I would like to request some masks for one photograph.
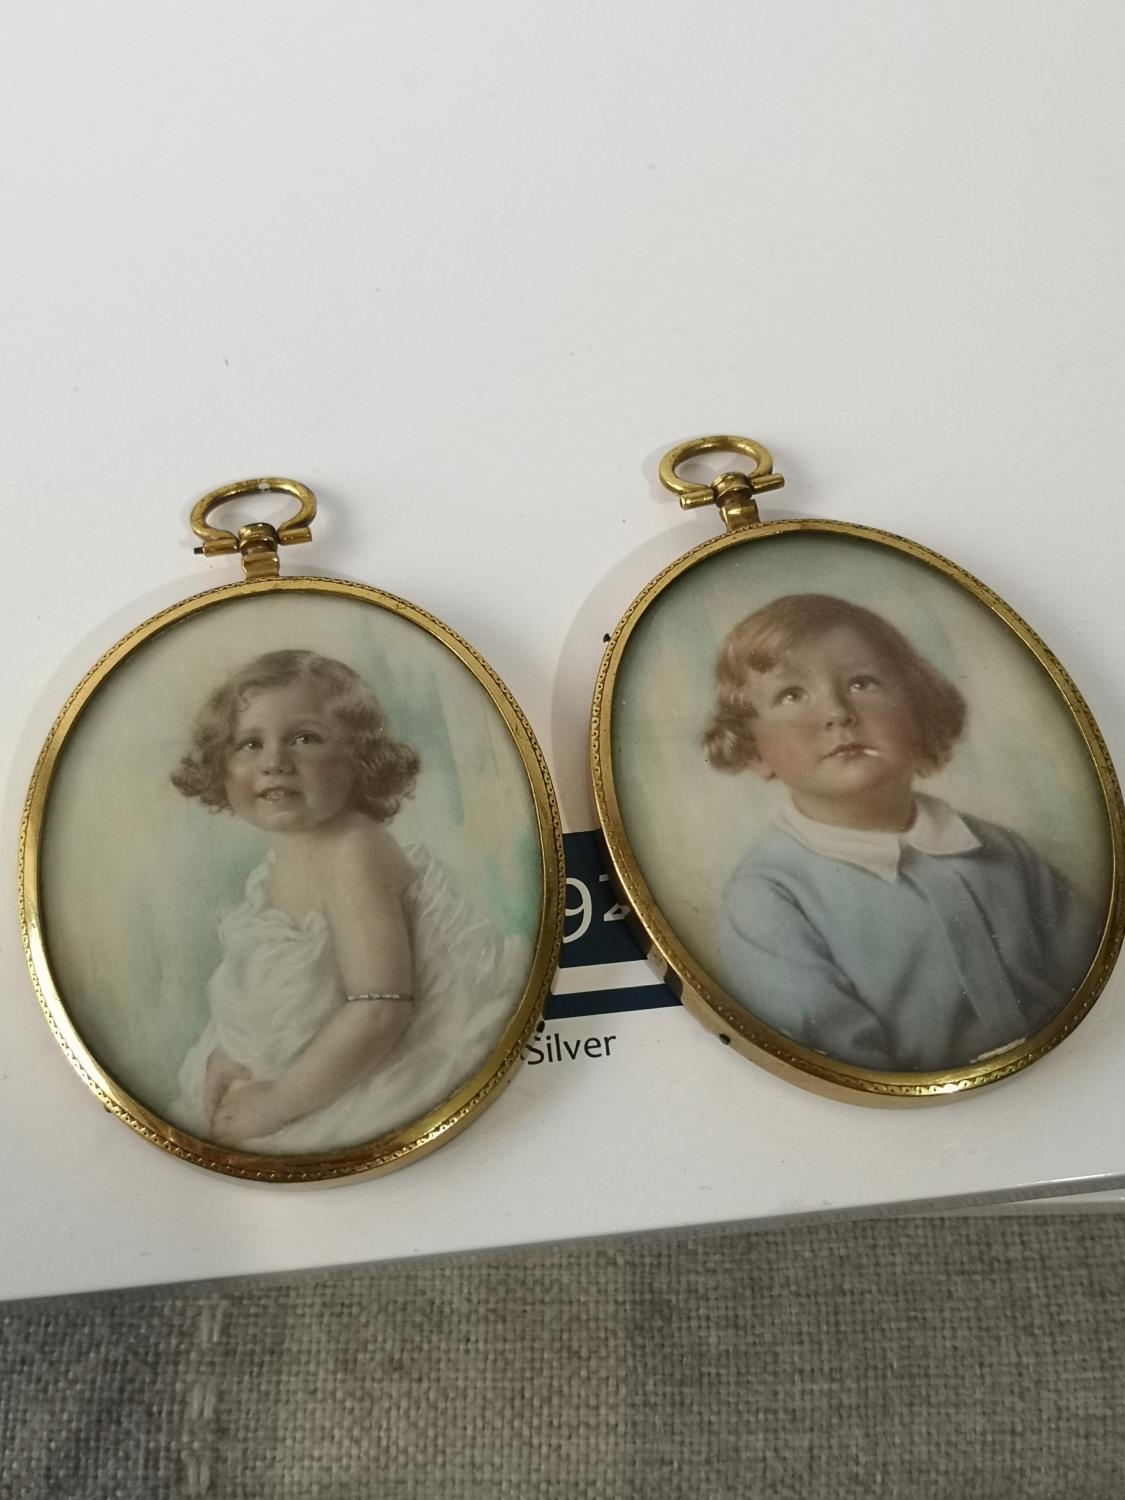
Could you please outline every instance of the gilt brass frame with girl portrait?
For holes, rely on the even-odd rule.
[[[354,1180],[411,1162],[457,1135],[508,1083],[541,1015],[561,944],[564,880],[561,826],[549,773],[530,726],[502,681],[461,637],[421,608],[371,586],[328,578],[279,576],[278,547],[309,540],[316,497],[294,479],[241,480],[202,497],[191,516],[203,555],[240,554],[246,577],[165,608],[110,647],[71,694],[48,735],[31,778],[20,835],[20,920],[25,952],[41,1007],[68,1060],[107,1110],[155,1146],[192,1164],[239,1177],[284,1184]],[[279,492],[298,502],[291,520],[225,531],[209,523],[214,508],[232,499]]]
[[[1019,1072],[1061,1042],[1087,1014],[1112,971],[1125,929],[1121,876],[1125,823],[1119,783],[1097,723],[1070,676],[1042,640],[1003,600],[961,567],[920,544],[873,528],[829,520],[761,520],[756,499],[784,483],[761,443],[717,435],[685,442],[664,456],[659,477],[685,507],[717,505],[727,531],[673,561],[632,601],[605,648],[594,694],[591,734],[592,785],[609,867],[650,959],[690,1012],[725,1044],[791,1081],[855,1103],[909,1103],[957,1097]],[[701,485],[682,478],[680,464],[713,451],[748,455],[754,466]]]

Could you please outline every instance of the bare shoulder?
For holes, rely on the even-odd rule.
[[[413,874],[410,864],[393,835],[383,826],[361,815],[334,832],[323,851],[324,858],[322,879],[326,886],[338,892],[350,890],[378,888],[382,891],[401,894],[410,882]]]

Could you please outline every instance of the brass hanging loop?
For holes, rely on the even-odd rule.
[[[782,487],[785,483],[783,475],[773,473],[773,457],[763,445],[751,439],[730,435],[713,435],[685,441],[666,453],[660,463],[659,476],[661,483],[679,497],[681,508],[689,509],[708,504],[717,504],[728,530],[759,524],[760,519],[756,501],[757,494]],[[750,473],[731,471],[720,474],[709,484],[694,483],[681,478],[677,471],[681,463],[709,452],[736,452],[754,459],[756,465]]]
[[[262,477],[236,481],[208,492],[193,507],[189,524],[202,544],[193,550],[206,556],[241,554],[247,580],[277,577],[279,573],[278,546],[311,541],[310,524],[317,513],[317,500],[312,490],[298,481],[281,477]],[[255,522],[240,527],[237,532],[211,526],[206,519],[218,506],[237,497],[269,493],[287,493],[298,502],[298,510],[275,528],[271,523]]]

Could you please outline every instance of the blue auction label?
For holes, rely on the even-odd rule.
[[[603,866],[598,836],[594,831],[564,834],[566,870],[566,913],[560,965],[544,1015],[551,1020],[673,1006],[680,1003],[670,989],[657,980],[627,928],[625,909],[614,902],[609,877]]]

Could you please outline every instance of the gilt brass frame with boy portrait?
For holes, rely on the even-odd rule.
[[[692,549],[658,574],[629,606],[605,648],[595,688],[591,728],[591,780],[608,863],[649,959],[695,1017],[725,1044],[792,1081],[856,1103],[909,1103],[953,1098],[1015,1074],[1050,1051],[1078,1025],[1102,990],[1117,957],[1125,928],[1125,901],[1121,879],[1125,818],[1118,781],[1099,728],[1073,680],[1037,634],[994,592],[948,559],[913,541],[875,529],[832,520],[759,520],[756,497],[782,484],[761,444],[726,436],[689,441],[665,455],[660,477],[686,507],[716,503],[728,532]],[[763,986],[776,955],[751,945],[736,997],[714,928],[730,918],[716,910],[729,899],[706,868],[709,851],[728,842],[725,813],[779,789],[774,770],[755,760],[753,748],[726,766],[716,757],[718,713],[704,706],[692,678],[711,682],[724,638],[769,604],[794,614],[838,606],[858,617],[879,617],[883,575],[899,598],[897,624],[879,621],[914,656],[927,656],[902,637],[913,630],[912,597],[935,642],[986,639],[1035,698],[1004,698],[1005,688],[971,695],[967,715],[987,748],[1043,713],[1057,742],[1061,769],[1084,787],[1079,810],[1100,850],[1088,873],[1094,917],[1087,948],[1076,949],[1080,973],[1044,1024],[944,1066],[869,1065],[858,1051],[841,1057],[795,1021],[789,1033],[754,1011],[755,975]],[[1003,809],[1007,830],[977,819],[946,818],[966,846],[1009,842],[1037,862],[1018,832],[1021,811],[1015,803]],[[752,473],[724,473],[711,484],[690,484],[677,471],[684,460],[717,450],[746,454],[755,461]],[[849,850],[822,863],[824,889],[846,891],[873,876],[857,873]],[[798,841],[816,828],[793,809],[792,787],[771,813],[755,800],[754,819],[777,820]],[[786,914],[802,922],[798,881],[770,885],[757,878],[738,890],[770,891]],[[947,683],[951,696],[943,706],[950,744],[961,734],[958,689]],[[691,818],[676,806],[677,791],[689,803],[705,788],[706,796]],[[995,816],[985,775],[974,810]],[[940,748],[918,775],[941,768],[951,753]],[[818,940],[817,963],[830,962],[831,939]],[[945,676],[957,676],[957,653],[950,648]],[[729,850],[715,854],[731,879]],[[692,706],[677,717],[682,687]],[[932,860],[943,876],[957,862]],[[742,767],[738,778],[715,774]]]

